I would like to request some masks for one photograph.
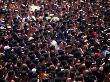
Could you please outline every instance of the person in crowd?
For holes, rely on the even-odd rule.
[[[109,28],[108,28],[110,24],[108,24],[109,20],[109,13],[110,5],[109,7],[110,1],[108,0],[0,0],[0,82],[110,82],[110,55]]]

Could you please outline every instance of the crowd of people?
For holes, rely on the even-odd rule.
[[[110,0],[0,0],[0,82],[110,82],[110,42],[109,23],[107,26],[105,22],[109,22],[109,11],[110,7],[109,8]],[[106,13],[107,15],[108,17],[106,17]]]

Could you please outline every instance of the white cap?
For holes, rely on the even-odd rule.
[[[11,48],[12,47],[9,47],[8,45],[4,47],[4,50],[7,50]]]
[[[28,41],[30,41],[34,39],[33,37],[29,37]]]
[[[54,48],[57,49],[59,48],[57,42],[54,40],[52,40],[51,45],[56,47]]]

